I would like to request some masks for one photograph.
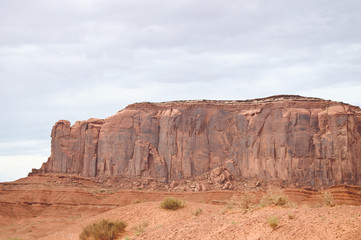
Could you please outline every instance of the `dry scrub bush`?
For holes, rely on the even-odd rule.
[[[169,198],[165,198],[161,203],[161,208],[169,210],[176,210],[181,208],[184,207],[184,202],[178,199],[171,197],[167,197]]]
[[[321,195],[323,196],[321,197],[323,201],[326,206],[334,207],[336,205],[332,196],[330,192],[325,192]]]
[[[192,212],[194,216],[198,216],[199,215],[203,212],[202,208],[199,208],[197,209]]]
[[[242,209],[249,209],[251,206],[251,199],[249,195],[245,193],[242,197],[241,200],[240,205]]]
[[[82,233],[79,236],[80,240],[112,240],[116,238],[121,232],[123,232],[127,225],[123,221],[119,221],[111,222],[104,219],[100,221],[92,224],[84,228]]]
[[[95,190],[86,190],[89,192],[93,194],[93,195],[96,194],[112,194],[116,191],[113,189],[97,189]]]
[[[136,235],[140,235],[144,232],[146,227],[148,226],[148,222],[144,222],[140,224],[132,227],[133,230],[135,231]]]
[[[142,202],[142,200],[140,199],[134,199],[132,202],[132,204],[137,204]]]
[[[232,196],[229,201],[226,201],[226,205],[225,209],[223,209],[221,213],[224,214],[228,212],[234,212],[234,211],[238,212],[239,210],[243,210],[243,213],[245,213],[249,211],[253,211],[254,210],[256,206],[253,204],[254,200],[248,193],[244,193],[241,195],[237,194]]]
[[[267,194],[263,196],[260,202],[260,205],[263,207],[272,205],[279,206],[284,206],[288,205],[289,201],[287,197],[281,194],[271,193],[267,193]]]
[[[274,229],[276,229],[278,227],[279,221],[277,217],[275,216],[269,216],[267,219],[268,224]]]

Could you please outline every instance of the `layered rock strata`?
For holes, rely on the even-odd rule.
[[[259,179],[263,181],[282,181],[288,184],[319,186],[328,186],[342,183],[361,185],[361,108],[342,103],[313,98],[286,95],[243,101],[181,101],[158,103],[138,103],[130,105],[107,119],[92,119],[76,122],[72,127],[69,121],[61,120],[54,125],[51,135],[52,139],[51,156],[39,171],[44,172],[67,173],[91,176],[154,177],[167,181],[200,176],[218,167],[222,167],[238,179]]]

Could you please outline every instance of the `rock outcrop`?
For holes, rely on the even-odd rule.
[[[245,101],[181,101],[158,103],[138,103],[130,105],[107,119],[92,119],[76,122],[72,127],[69,121],[59,120],[54,126],[51,133],[52,141],[51,155],[48,161],[44,163],[40,171],[44,172],[67,173],[91,176],[153,177],[167,181],[196,177],[221,167],[232,176],[224,176],[213,171],[215,177],[223,176],[224,181],[233,176],[242,179],[258,179],[264,181],[281,181],[288,184],[319,186],[328,186],[342,183],[361,185],[361,108],[342,103],[313,98],[286,95]]]

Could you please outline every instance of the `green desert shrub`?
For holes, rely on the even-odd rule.
[[[169,210],[176,210],[182,208],[184,206],[184,202],[178,199],[171,197],[167,197],[169,198],[165,198],[161,203],[161,208]]]
[[[121,232],[123,232],[127,225],[123,221],[119,221],[111,222],[104,219],[100,221],[92,224],[84,228],[82,232],[79,236],[80,240],[112,240],[116,238]]]
[[[267,219],[268,224],[274,229],[276,229],[278,227],[279,221],[277,217],[275,216],[269,216]]]

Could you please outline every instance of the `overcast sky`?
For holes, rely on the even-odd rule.
[[[25,177],[32,167],[39,168],[50,154],[50,134],[52,126],[57,120],[66,119],[72,122],[92,117],[105,118],[134,102],[197,99],[248,99],[280,94],[296,94],[340,101],[361,106],[361,0],[258,0],[216,0],[212,1],[182,0],[32,0],[1,0],[0,7],[0,182]]]

